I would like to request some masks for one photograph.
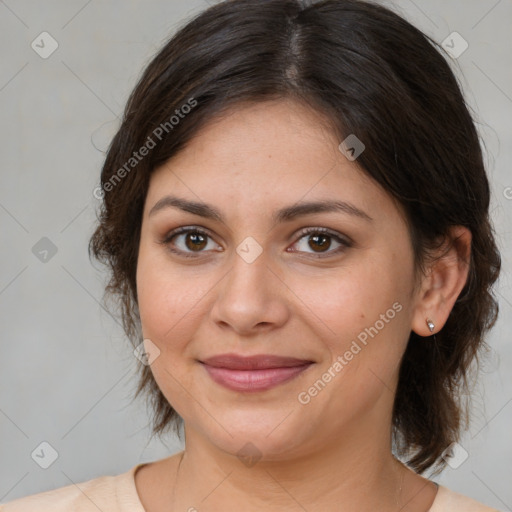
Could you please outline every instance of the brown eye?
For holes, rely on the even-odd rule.
[[[292,252],[304,252],[313,256],[314,257],[326,257],[336,255],[342,252],[353,245],[348,239],[346,240],[336,233],[331,231],[326,228],[309,228],[301,232],[302,236],[298,240],[295,245],[299,244],[299,249]],[[333,242],[339,245],[333,250],[329,250],[332,246]],[[307,244],[303,244],[301,250],[300,243],[303,239],[307,240]],[[312,252],[308,251],[307,248],[311,249]]]
[[[206,241],[207,237],[199,233],[192,232],[185,234],[185,243],[188,248],[193,251],[203,249],[207,245]]]
[[[208,252],[206,249],[210,240],[212,240],[209,234],[201,229],[189,227],[190,228],[182,227],[168,234],[161,242],[164,246],[165,244],[171,252],[186,257],[194,257],[199,256],[203,253]],[[211,249],[215,249],[216,245],[213,243]]]
[[[327,235],[310,235],[308,243],[309,247],[316,251],[318,247],[321,250],[318,252],[325,252],[331,245],[330,239],[331,237]]]

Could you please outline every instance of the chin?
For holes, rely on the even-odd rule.
[[[243,411],[238,410],[232,414],[219,414],[215,416],[219,423],[214,422],[207,425],[202,425],[200,429],[209,442],[225,452],[243,459],[253,457],[265,460],[278,460],[296,453],[303,452],[308,440],[313,438],[311,418],[302,418],[291,408],[281,407],[269,414],[261,410]]]

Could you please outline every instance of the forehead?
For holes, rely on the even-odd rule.
[[[302,200],[335,199],[350,201],[374,217],[384,214],[396,214],[396,207],[389,196],[377,183],[362,172],[356,162],[349,161],[338,149],[340,142],[327,119],[307,106],[288,99],[238,106],[203,127],[183,150],[153,172],[148,193],[146,211],[166,193],[178,194],[191,200],[199,200],[239,211],[241,215],[248,211],[263,215],[281,206],[296,203]]]

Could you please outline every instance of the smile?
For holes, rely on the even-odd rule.
[[[215,357],[200,361],[213,381],[233,391],[246,392],[264,391],[291,380],[303,372],[312,365],[312,361],[268,355],[245,357],[229,354]]]

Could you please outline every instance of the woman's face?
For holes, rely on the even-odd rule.
[[[343,439],[352,440],[357,436],[387,445],[398,367],[410,333],[416,297],[413,291],[413,256],[407,226],[391,198],[338,149],[340,142],[326,127],[327,123],[302,105],[285,100],[241,107],[203,129],[188,147],[153,173],[144,208],[137,273],[138,300],[147,352],[159,353],[150,368],[164,396],[185,421],[187,436],[196,436],[232,454],[247,445],[268,459],[317,451]],[[204,364],[207,359],[225,354],[242,356],[267,355],[296,359],[300,362],[260,359],[260,369],[241,369],[230,359]],[[201,203],[216,211],[222,220],[206,215],[207,207],[180,208],[177,203]],[[306,208],[305,204],[338,201],[339,208]],[[174,206],[160,202],[169,195],[174,197]],[[171,236],[175,230],[183,227],[191,231]]]

